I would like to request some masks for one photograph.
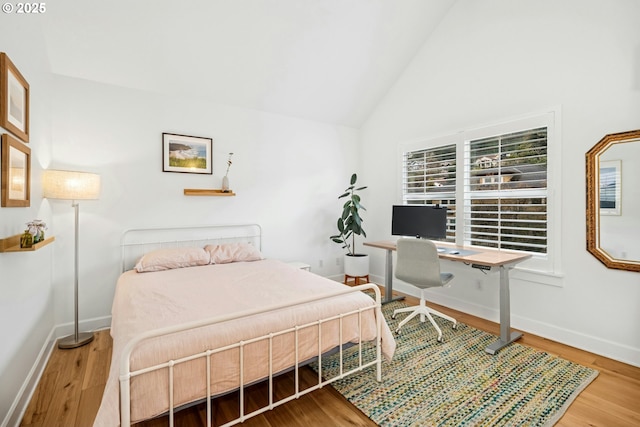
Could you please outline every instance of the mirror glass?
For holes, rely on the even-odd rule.
[[[587,248],[591,253],[608,267],[633,271],[640,271],[640,184],[640,130],[607,135],[586,154],[587,168]]]

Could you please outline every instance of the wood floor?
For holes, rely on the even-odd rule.
[[[70,350],[55,349],[23,418],[21,425],[38,427],[71,426],[91,426],[99,407],[110,364],[111,342],[109,331],[98,331],[93,342],[81,348]],[[556,426],[561,427],[590,426],[599,427],[625,427],[640,426],[640,368],[635,367],[525,333],[520,343],[599,370],[600,374],[577,398]],[[342,426],[376,426],[331,387],[325,387],[247,421],[241,425],[252,427],[271,427],[292,426],[311,427]],[[437,309],[456,318],[459,322],[499,335],[499,326],[491,322],[443,307],[431,304]],[[176,426],[198,427],[207,425],[202,407],[195,407],[179,413],[176,417]],[[230,396],[214,403],[223,418],[236,403],[234,396]],[[255,387],[249,395],[248,401],[263,399],[265,389]],[[145,427],[168,426],[167,419],[160,419],[142,423]],[[302,373],[303,380],[311,384],[315,376],[306,368]],[[406,301],[412,305],[418,302],[410,296]]]

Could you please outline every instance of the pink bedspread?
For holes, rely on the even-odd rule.
[[[125,272],[118,281],[112,311],[113,352],[109,376],[100,408],[94,426],[119,426],[119,374],[121,353],[127,342],[142,332],[201,319],[274,305],[344,289],[344,285],[275,260],[258,261],[194,267],[148,273]],[[131,370],[259,336],[374,304],[373,299],[358,292],[331,299],[223,323],[144,342],[132,353]],[[131,379],[132,423],[166,412],[168,407],[166,370]],[[201,399],[206,392],[205,361],[201,359],[175,367],[176,384],[174,397],[176,406]],[[217,394],[238,388],[239,351],[235,349],[212,357],[212,393]],[[268,375],[268,344],[264,341],[246,347],[244,353],[245,370],[244,383],[261,379]],[[293,337],[290,333],[274,340],[274,373],[294,365]],[[318,351],[318,333],[316,327],[303,330],[299,339],[300,361],[316,356]],[[338,324],[334,323],[322,326],[322,352],[338,346]],[[375,311],[368,310],[363,313],[363,340],[374,340],[376,335]],[[382,350],[385,357],[390,360],[395,350],[395,341],[384,319],[382,323]],[[343,321],[343,342],[357,342],[357,315]]]

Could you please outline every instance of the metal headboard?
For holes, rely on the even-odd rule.
[[[132,269],[139,258],[150,251],[163,248],[187,246],[196,246],[203,247],[208,244],[218,244],[236,242],[242,242],[251,244],[261,250],[262,229],[259,224],[233,224],[231,225],[209,225],[143,228],[125,230],[121,239],[121,264],[122,272]]]

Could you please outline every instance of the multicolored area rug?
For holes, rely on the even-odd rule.
[[[382,426],[550,426],[560,419],[570,404],[585,387],[598,376],[598,371],[516,343],[511,344],[495,355],[485,353],[485,346],[496,340],[495,336],[460,323],[455,331],[449,322],[435,317],[443,332],[444,343],[436,342],[437,334],[429,322],[421,323],[418,318],[404,326],[400,335],[396,335],[397,349],[392,362],[383,362],[383,381],[379,384],[375,378],[375,370],[371,368],[333,383],[334,387],[373,421]],[[392,331],[407,314],[399,314],[395,321],[390,318],[393,310],[406,305],[400,301],[383,306],[383,311]],[[325,378],[335,376],[339,368],[339,354],[323,360],[323,374]],[[357,363],[357,351],[345,353],[344,364]],[[364,360],[372,360],[374,354],[372,349]]]

